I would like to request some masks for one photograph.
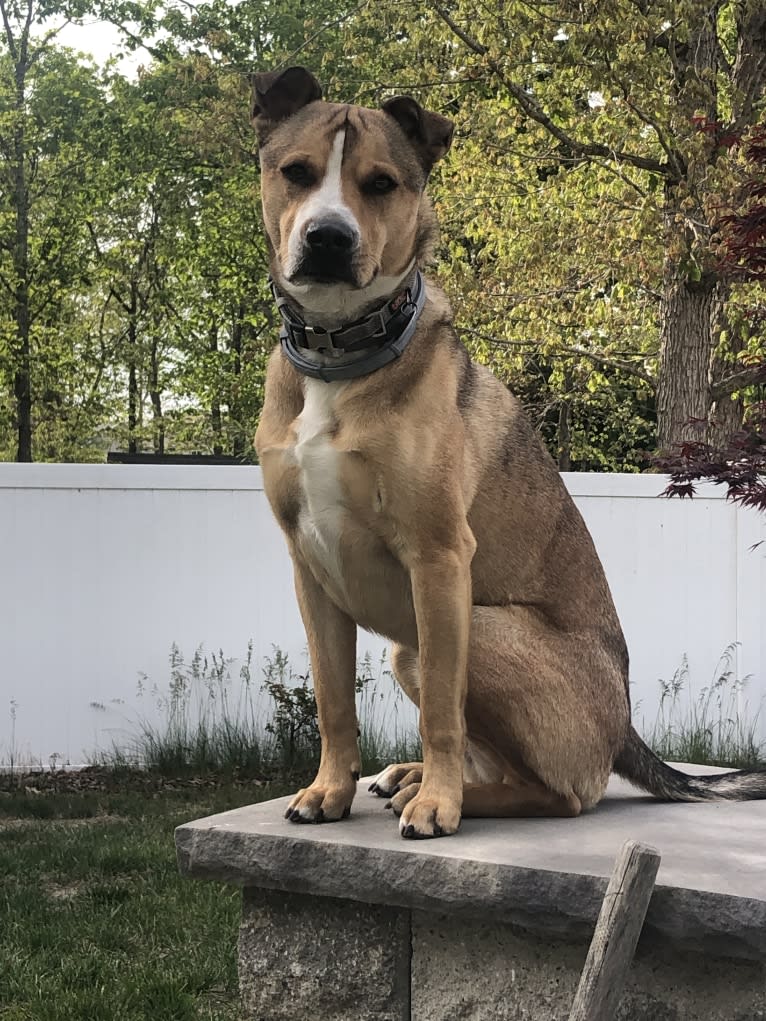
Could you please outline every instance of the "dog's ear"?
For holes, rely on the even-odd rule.
[[[323,97],[321,87],[315,77],[305,67],[296,66],[285,69],[271,72],[255,73],[251,75],[252,93],[251,120],[260,141],[263,141],[273,127],[281,121],[285,120],[310,103]]]
[[[382,109],[396,121],[415,148],[427,174],[436,162],[445,156],[451,145],[454,128],[453,122],[439,114],[424,110],[411,96],[397,96],[385,102]]]

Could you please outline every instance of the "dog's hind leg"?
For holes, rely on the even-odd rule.
[[[463,818],[478,817],[494,817],[499,818],[522,817],[577,817],[581,811],[581,801],[573,794],[567,796],[556,793],[538,781],[527,781],[519,778],[517,783],[505,781],[489,784],[466,784],[463,789],[463,801],[462,814]]]
[[[523,818],[527,817],[570,818],[579,816],[582,805],[576,794],[562,795],[549,789],[540,780],[523,778],[520,774],[506,775],[503,781],[477,784],[470,783],[464,784],[462,818]],[[395,793],[391,800],[391,806],[398,817],[405,806],[418,792],[420,784],[415,781]]]
[[[464,808],[464,814],[480,814],[483,807],[490,814],[578,814],[573,809],[589,810],[603,797],[614,760],[624,744],[630,718],[624,674],[607,641],[595,627],[588,632],[574,633],[554,627],[542,613],[525,607],[473,607],[466,716],[470,752],[474,744],[495,768],[481,768],[464,780],[493,790],[475,794],[470,786],[466,789],[470,804]],[[491,811],[495,795],[505,810]]]

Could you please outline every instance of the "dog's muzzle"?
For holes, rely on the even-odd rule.
[[[358,236],[351,226],[342,219],[335,218],[312,222],[306,231],[301,260],[292,280],[305,279],[320,283],[330,283],[343,282],[354,284],[353,262],[358,243]]]

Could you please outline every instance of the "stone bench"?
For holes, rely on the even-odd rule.
[[[264,1021],[566,1021],[614,859],[624,841],[631,838],[655,846],[662,855],[660,872],[618,1017],[619,1021],[760,1021],[766,1020],[766,802],[676,805],[657,803],[615,778],[599,809],[574,820],[465,820],[457,837],[426,841],[403,841],[398,835],[395,819],[361,782],[349,822],[299,826],[282,818],[288,799],[259,804],[185,824],[176,831],[177,858],[184,876],[229,882],[244,888],[239,948],[239,974],[244,1018]]]

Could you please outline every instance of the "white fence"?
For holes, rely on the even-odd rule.
[[[252,638],[256,678],[274,645],[289,653],[298,668],[305,666],[304,638],[292,590],[292,576],[285,545],[267,505],[258,468],[100,465],[0,465],[0,761],[77,761],[128,734],[139,713],[150,716],[157,711],[150,695],[136,697],[140,673],[167,689],[170,647],[176,642],[188,660],[199,645],[241,658]],[[752,675],[744,696],[753,715],[766,694],[766,545],[753,548],[766,534],[762,516],[727,505],[721,492],[706,487],[694,501],[658,500],[664,481],[656,476],[568,474],[564,478],[590,528],[603,561],[628,640],[634,705],[640,703],[639,715],[651,723],[657,711],[660,678],[669,679],[687,656],[691,686],[696,695],[712,678],[723,649],[737,641],[736,676]],[[379,657],[384,643],[363,633],[358,648]]]

